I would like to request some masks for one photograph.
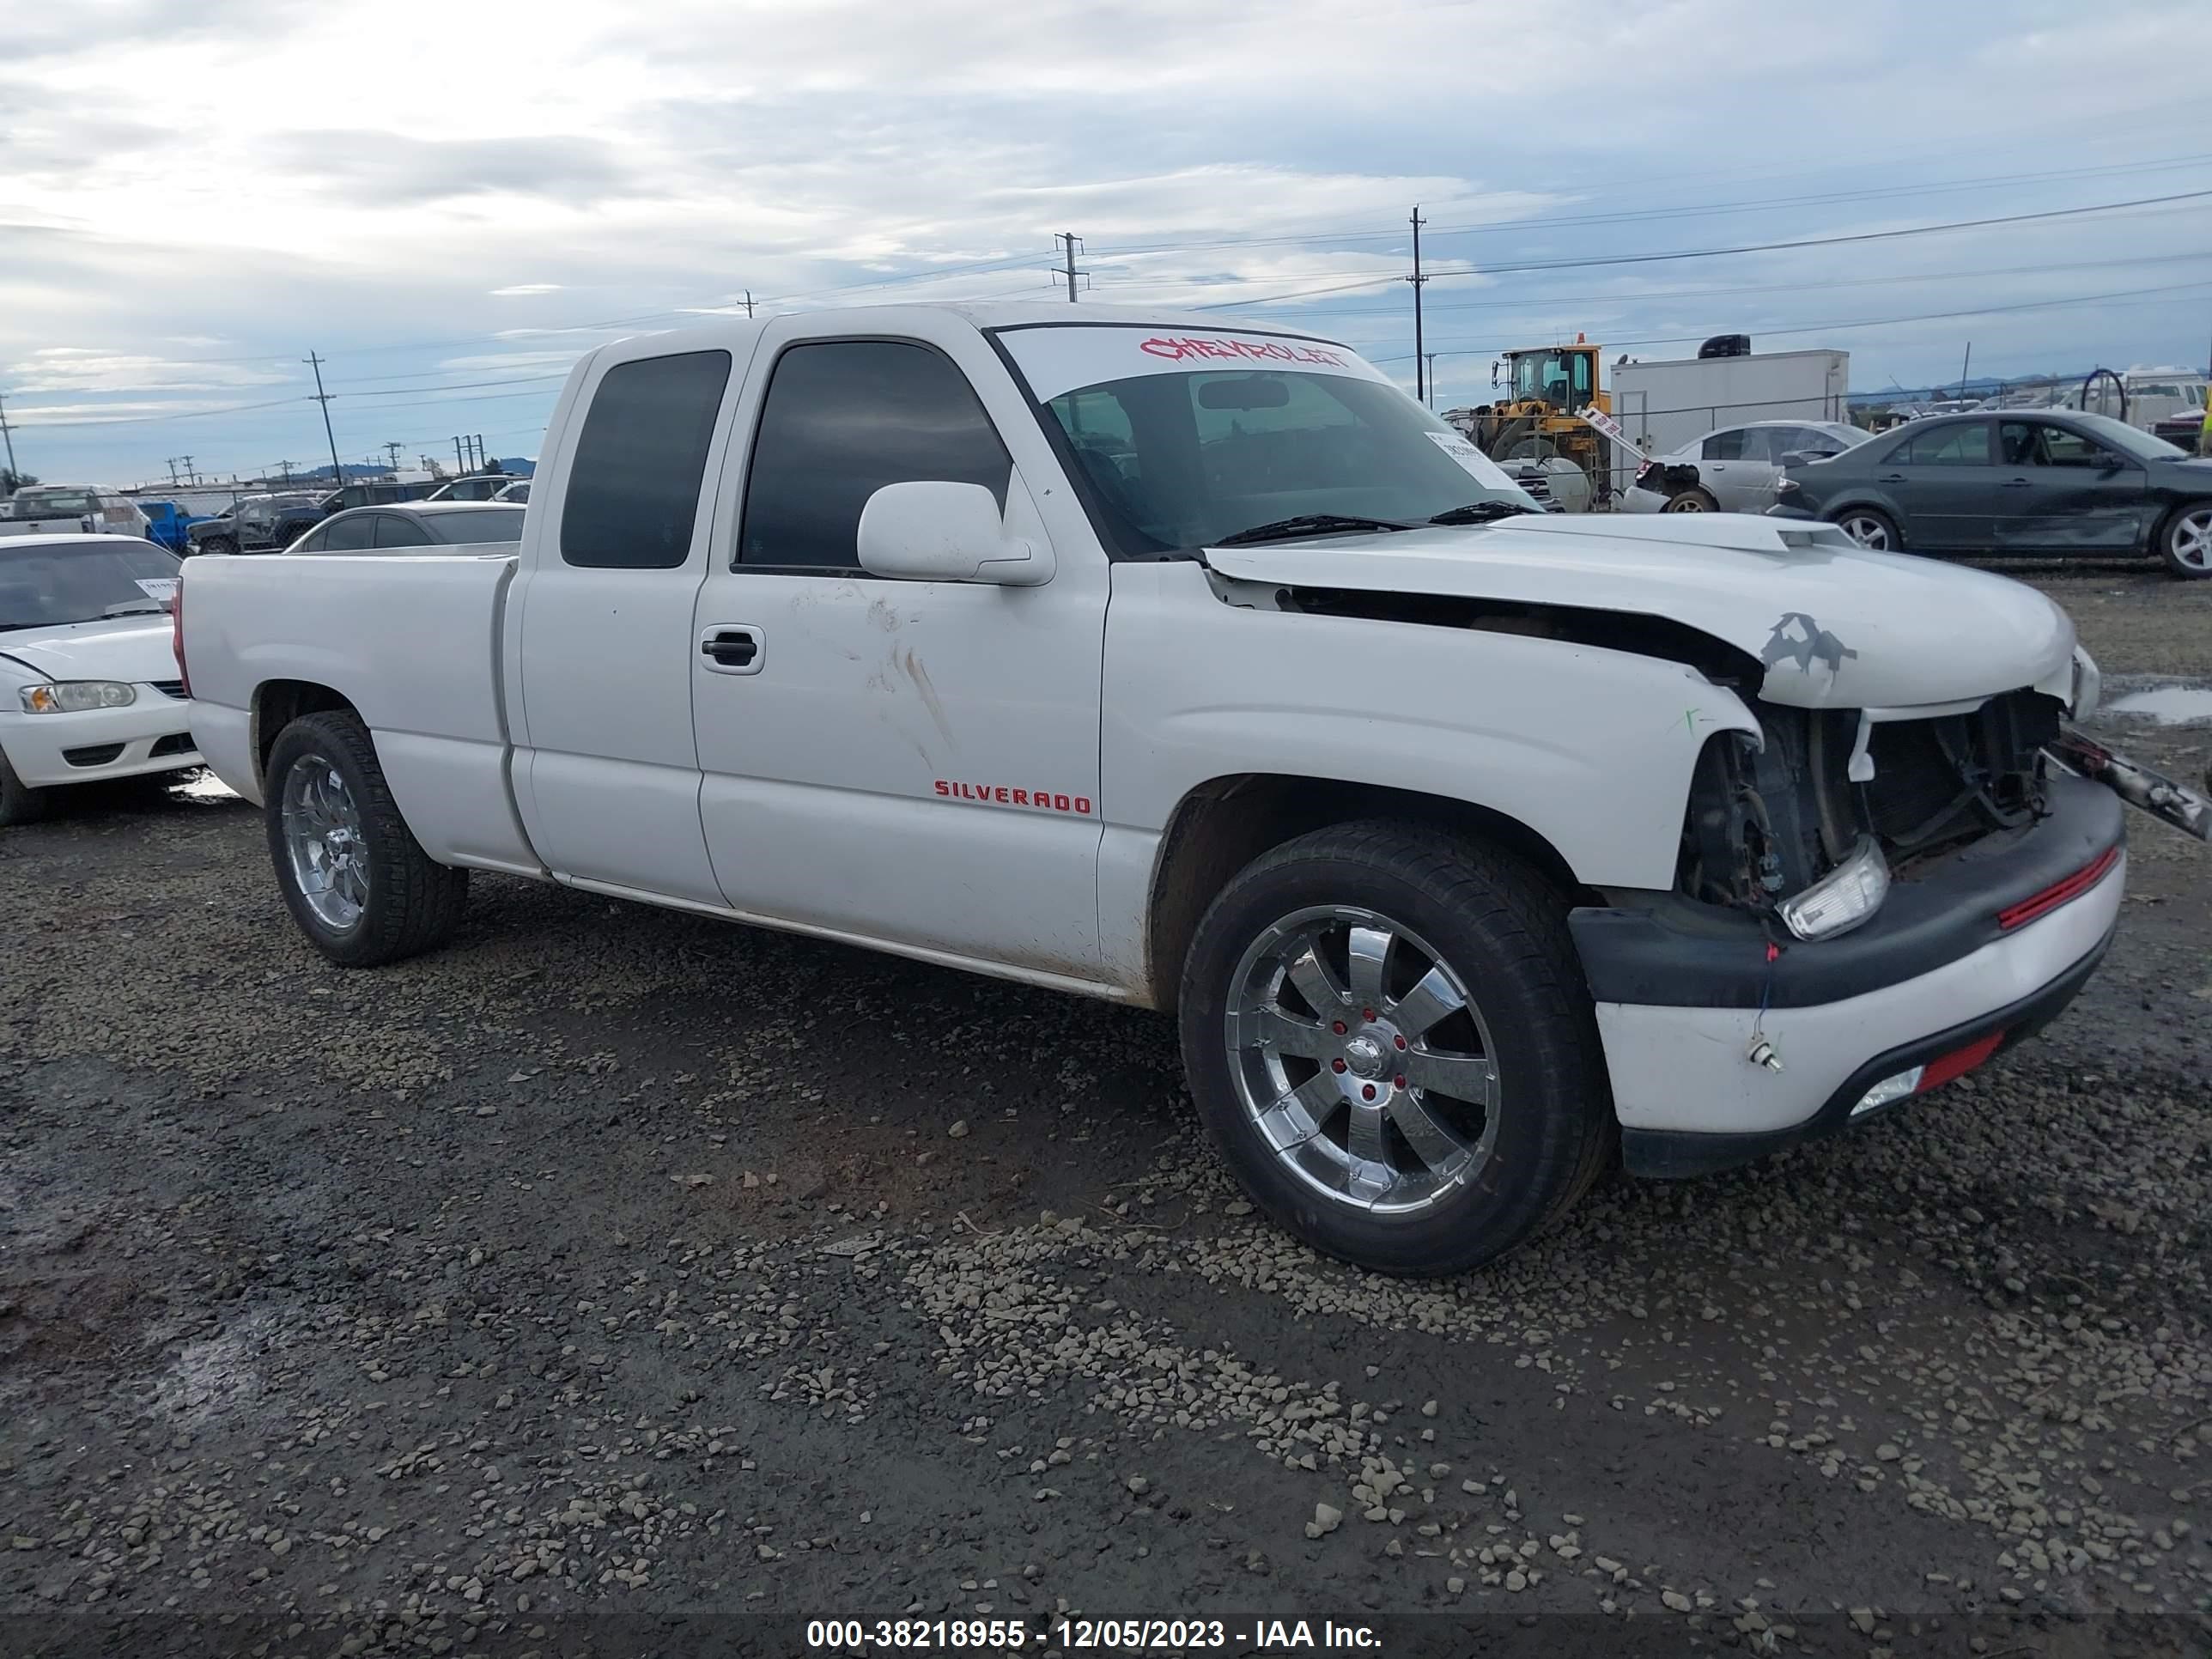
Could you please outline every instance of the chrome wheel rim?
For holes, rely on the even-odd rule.
[[[1376,912],[1352,906],[1303,908],[1266,928],[1243,956],[1232,979],[1224,1034],[1231,1073],[1243,1108],[1264,1142],[1298,1182],[1336,1205],[1400,1218],[1433,1211],[1464,1190],[1490,1160],[1499,1121],[1498,1076],[1491,1031],[1461,975],[1416,933]]]
[[[2175,563],[2196,571],[2212,571],[2212,509],[2190,511],[2177,520],[2169,539],[2170,550]]]
[[[1863,515],[1849,515],[1843,520],[1841,526],[1848,536],[1861,546],[1875,550],[1887,550],[1890,545],[1890,535],[1887,526],[1881,520]]]
[[[287,771],[283,785],[282,822],[283,839],[294,882],[309,908],[324,924],[338,932],[357,926],[368,899],[370,880],[368,853],[360,813],[341,774],[325,757],[311,753],[296,758]]]
[[[1702,500],[1693,495],[1681,495],[1670,498],[1661,510],[1669,513],[1701,513],[1705,511]]]

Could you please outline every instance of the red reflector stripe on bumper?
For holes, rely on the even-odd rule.
[[[1927,1063],[1914,1093],[1924,1092],[1960,1077],[1989,1059],[2001,1044],[2005,1033],[2000,1029],[1967,1045]]]
[[[2087,866],[2041,891],[1999,912],[1996,919],[2001,929],[2009,930],[2022,926],[2068,902],[2096,884],[2109,872],[2120,854],[2116,846],[2106,849]]]

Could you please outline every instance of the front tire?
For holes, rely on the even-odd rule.
[[[35,822],[46,817],[52,809],[52,790],[26,784],[8,761],[4,753],[0,751],[0,827],[11,827]]]
[[[235,555],[240,551],[240,545],[235,538],[225,536],[207,537],[201,544],[198,550],[204,553],[221,556]]]
[[[2212,503],[2178,506],[2160,527],[2157,538],[2158,550],[2170,574],[2183,580],[2203,580],[2212,576]]]
[[[325,711],[301,717],[279,733],[265,770],[265,824],[272,862],[288,908],[301,930],[325,957],[343,967],[375,967],[420,953],[441,942],[457,926],[466,899],[467,872],[438,865],[422,851],[391,795],[367,728],[350,711]]]
[[[1534,869],[1486,846],[1417,825],[1369,821],[1318,830],[1265,854],[1230,882],[1203,918],[1187,961],[1180,1000],[1182,1048],[1191,1087],[1209,1138],[1243,1187],[1282,1226],[1323,1252],[1382,1273],[1419,1275],[1461,1272],[1501,1255],[1570,1207],[1605,1167],[1618,1136],[1592,1008],[1565,924],[1565,904]]]
[[[1701,487],[1692,487],[1680,492],[1668,499],[1660,510],[1664,514],[1715,513],[1720,510],[1717,499]]]
[[[1904,551],[1904,544],[1897,526],[1887,514],[1872,508],[1855,507],[1844,510],[1833,520],[1851,539],[1869,550],[1893,552]]]

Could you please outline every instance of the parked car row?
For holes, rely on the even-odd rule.
[[[1879,550],[2008,556],[2157,556],[2177,578],[2212,577],[2212,459],[2108,416],[2073,410],[1978,410],[1923,417],[1879,435],[1840,423],[1765,422],[1719,429],[1673,453],[1646,460],[1620,503],[1626,513],[1765,513],[1836,523],[1861,544]]]

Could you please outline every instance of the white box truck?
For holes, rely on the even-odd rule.
[[[1664,362],[1629,362],[1610,370],[1612,414],[1645,456],[1668,453],[1723,426],[1770,420],[1848,421],[1849,353],[1837,349],[1810,349]],[[1613,446],[1613,489],[1616,500],[1632,481],[1638,460]]]

